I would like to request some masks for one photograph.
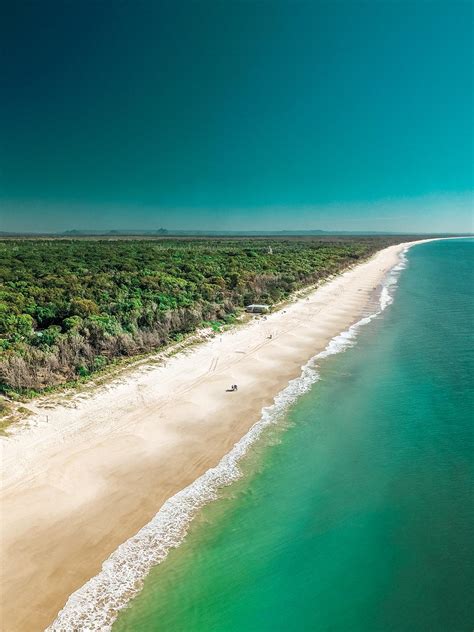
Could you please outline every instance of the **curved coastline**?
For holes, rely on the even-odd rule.
[[[399,254],[399,260],[386,275],[381,284],[377,309],[331,339],[325,349],[314,356],[301,368],[301,375],[293,380],[275,397],[272,405],[262,409],[260,418],[220,461],[217,466],[208,470],[195,481],[166,501],[151,521],[135,535],[125,542],[104,562],[101,572],[70,596],[67,602],[53,623],[47,628],[47,632],[61,632],[72,629],[85,629],[93,631],[110,631],[118,614],[142,588],[145,579],[152,567],[165,560],[170,550],[179,546],[186,536],[190,524],[201,508],[219,497],[219,490],[239,479],[243,475],[238,465],[269,425],[277,424],[289,407],[319,379],[319,361],[327,357],[344,351],[355,344],[359,329],[378,317],[394,300],[393,294],[400,275],[408,262],[406,254],[411,245],[406,245]]]
[[[75,628],[65,617],[73,605],[77,617],[79,593],[108,573],[109,580],[120,571],[126,590],[118,594],[109,586],[113,602],[107,621],[127,602],[151,566],[162,560],[184,537],[189,521],[181,510],[181,502],[191,519],[203,504],[214,498],[219,487],[239,477],[238,462],[261,431],[280,416],[297,396],[317,380],[317,361],[354,342],[358,329],[392,301],[392,292],[406,249],[430,239],[390,246],[265,319],[258,319],[168,359],[165,365],[149,366],[103,388],[88,399],[65,400],[48,411],[49,422],[45,422],[45,410],[38,407],[30,425],[2,441],[3,467],[1,498],[5,519],[1,523],[2,573],[2,613],[6,632]],[[207,486],[203,503],[198,496],[184,492],[198,482],[215,482],[213,493]],[[174,519],[180,526],[158,546],[155,536],[158,528],[167,530]],[[126,564],[114,566],[117,555],[125,550],[133,553]],[[92,597],[84,607],[93,619],[98,614]],[[239,392],[235,396],[225,393],[229,383],[239,383]],[[145,553],[137,534],[146,537],[153,550]],[[75,629],[87,629],[83,612]],[[217,469],[226,463],[228,472]],[[96,593],[102,606],[105,600]]]

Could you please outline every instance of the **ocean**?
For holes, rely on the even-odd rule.
[[[375,297],[364,321],[340,336],[303,371],[303,377],[267,416],[275,415],[240,463],[242,476],[218,492],[218,498],[198,510],[184,541],[147,575],[143,588],[114,622],[113,632],[270,632],[279,631],[355,632],[471,632],[474,624],[474,475],[473,466],[474,240],[435,241],[412,247]]]

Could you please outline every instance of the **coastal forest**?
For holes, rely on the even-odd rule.
[[[119,359],[158,350],[164,346],[203,326],[216,326],[233,322],[247,304],[260,302],[275,305],[300,288],[320,281],[369,256],[379,249],[402,239],[384,237],[354,238],[298,238],[127,239],[5,239],[0,241],[0,390],[7,394],[33,394],[55,386],[84,379]]]

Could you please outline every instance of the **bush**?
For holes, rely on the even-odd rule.
[[[274,303],[283,299],[296,289],[338,271],[393,241],[386,239],[230,239],[203,240],[48,240],[5,240],[0,243],[0,381],[5,385],[2,389],[39,390],[66,382],[78,376],[85,377],[105,367],[113,358],[151,351],[172,340],[179,340],[205,322],[215,331],[219,331],[224,323],[233,323],[240,309],[249,303],[260,302]]]
[[[89,370],[86,366],[81,364],[76,367],[76,371],[77,375],[84,378],[89,376],[90,375],[90,371]]]

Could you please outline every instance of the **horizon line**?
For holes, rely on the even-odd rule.
[[[170,236],[217,235],[313,235],[332,235],[343,234],[372,235],[463,235],[467,236],[474,235],[474,232],[454,231],[388,231],[367,229],[363,230],[349,230],[341,229],[337,230],[315,229],[280,229],[276,230],[256,229],[166,229],[161,227],[157,229],[70,229],[51,231],[22,230],[18,231],[0,231],[0,236],[72,236],[76,235],[85,236],[137,236],[144,235],[162,237]]]

